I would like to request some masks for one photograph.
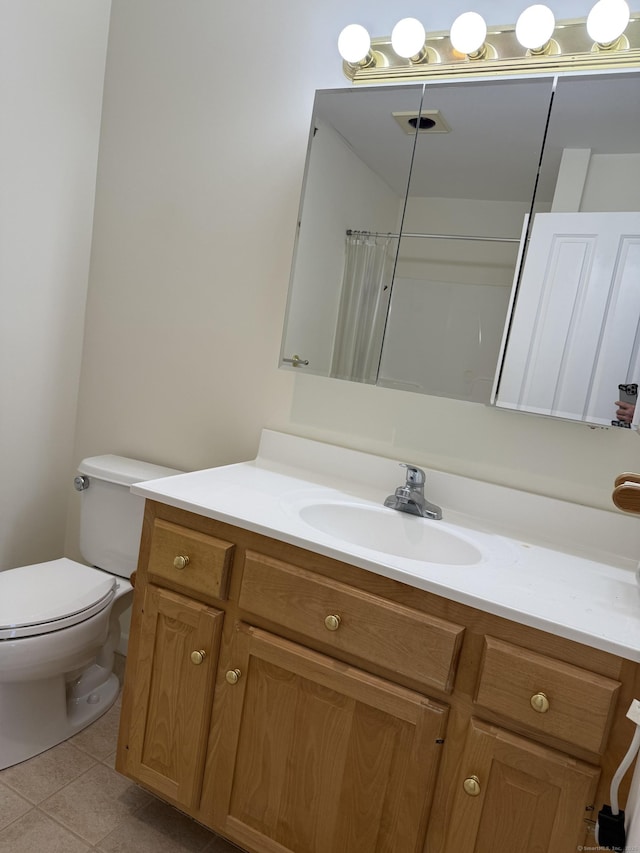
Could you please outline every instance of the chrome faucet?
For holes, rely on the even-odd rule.
[[[425,472],[419,468],[402,462],[400,466],[407,469],[405,485],[396,488],[395,493],[387,497],[384,502],[384,506],[403,512],[437,520],[442,518],[442,511],[440,507],[429,502],[424,496]]]

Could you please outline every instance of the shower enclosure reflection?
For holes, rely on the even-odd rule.
[[[523,225],[531,210],[552,86],[551,79],[534,79],[433,85],[425,87],[421,115],[437,123],[418,132],[378,381],[381,385],[483,403],[489,403],[517,261]]]
[[[376,383],[390,296],[393,271],[398,244],[398,236],[349,231],[346,235],[344,272],[343,276],[330,375],[336,378],[361,382]]]

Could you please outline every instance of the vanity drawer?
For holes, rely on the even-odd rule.
[[[342,652],[408,677],[427,686],[450,692],[453,685],[456,663],[464,632],[462,627],[314,573],[255,552],[246,551],[239,605],[244,610],[277,623],[306,637],[332,647],[337,656]]]
[[[156,582],[164,580],[185,591],[210,598],[223,599],[227,596],[228,581],[234,549],[233,544],[165,520],[155,518],[153,528],[148,568],[149,573]]]
[[[533,729],[596,753],[601,753],[605,747],[620,683],[589,671],[488,636],[485,639],[484,651],[475,700],[478,705]]]

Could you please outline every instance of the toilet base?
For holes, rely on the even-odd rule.
[[[94,663],[80,677],[68,682],[61,676],[30,682],[0,683],[0,770],[26,760],[68,739],[102,716],[114,703],[119,693],[120,687],[117,676]],[[42,708],[48,709],[43,720]]]
[[[93,664],[72,687],[67,689],[67,717],[69,725],[75,729],[74,733],[81,730],[97,719],[111,707],[117,698],[120,688],[119,680],[111,671],[107,673],[102,667]]]

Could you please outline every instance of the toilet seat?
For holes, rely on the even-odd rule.
[[[22,567],[0,572],[0,640],[10,640],[23,637],[30,637],[57,631],[86,620],[109,605],[115,596],[117,582],[115,577],[66,558]]]

